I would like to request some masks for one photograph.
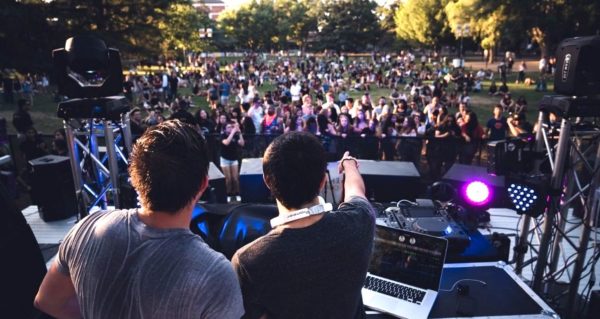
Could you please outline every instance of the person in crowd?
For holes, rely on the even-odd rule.
[[[226,77],[224,79],[219,85],[218,89],[220,97],[220,103],[223,105],[229,105],[229,97],[231,94],[231,86],[229,82]]]
[[[502,83],[498,89],[498,94],[501,95],[505,96],[510,93],[509,86],[508,88],[507,82],[502,82]]]
[[[264,112],[260,99],[255,99],[247,113],[247,117],[248,116],[252,119],[254,126],[256,129],[255,133],[260,135],[261,131],[261,123],[263,120]]]
[[[298,132],[303,131],[303,121],[301,116],[293,115],[288,119],[287,123],[284,128],[284,133],[292,132],[296,131]]]
[[[230,198],[230,201],[235,201],[237,196],[239,196],[239,177],[238,162],[240,159],[241,149],[245,144],[244,138],[239,125],[232,121],[228,121],[225,130],[225,134],[222,135],[222,140],[220,164],[221,168],[225,177],[227,193]]]
[[[488,90],[488,94],[491,95],[497,95],[498,93],[498,88],[495,81],[492,81]]]
[[[209,116],[207,111],[205,109],[201,109],[196,112],[195,116],[195,120],[199,127],[201,131],[205,136],[209,134],[211,134],[215,132],[215,124]]]
[[[330,113],[330,117],[332,121],[337,121],[338,116],[341,112],[340,107],[335,103],[334,98],[334,94],[331,92],[327,92],[326,97],[326,102],[322,106],[323,109],[328,109]]]
[[[356,118],[354,120],[353,128],[355,133],[358,134],[362,134],[369,130],[369,125],[364,111],[363,110],[359,110],[358,109]]]
[[[507,119],[503,115],[503,108],[500,104],[494,105],[493,113],[493,117],[489,119],[486,125],[486,136],[489,141],[505,140],[508,129]]]
[[[459,162],[462,164],[470,165],[481,143],[482,138],[484,137],[484,133],[478,121],[476,113],[472,111],[468,111],[465,116],[465,120],[461,126],[461,135],[463,139],[463,143],[459,155]]]
[[[467,112],[470,110],[467,104],[465,103],[459,103],[458,107],[458,111],[455,115],[455,118],[458,125],[460,126],[464,123],[464,119]]]
[[[55,138],[52,142],[52,149],[50,153],[50,154],[58,156],[68,156],[68,149],[67,144],[65,139],[57,139]]]
[[[405,119],[401,129],[400,128],[399,136],[401,136],[400,142],[398,145],[398,154],[401,161],[410,161],[417,165],[420,159],[421,152],[422,146],[422,140],[416,138],[418,134],[418,128],[419,120],[417,116],[407,116]]]
[[[261,133],[268,135],[275,134],[279,134],[283,132],[282,120],[277,113],[274,105],[270,104],[267,108],[267,113],[261,122]]]
[[[24,158],[24,161],[28,161],[47,155],[48,153],[47,145],[46,144],[33,126],[31,126],[25,131],[25,135],[24,140],[20,143],[19,147],[20,151]]]
[[[519,137],[524,134],[531,134],[533,131],[533,126],[527,121],[524,113],[515,113],[509,118],[507,122],[510,133],[512,137]]]
[[[25,136],[27,130],[34,125],[33,121],[29,112],[30,106],[30,102],[26,99],[19,99],[17,103],[17,111],[13,114],[12,123],[14,127],[18,134],[18,139],[23,140]]]
[[[135,139],[140,136],[144,133],[146,129],[146,125],[143,123],[142,118],[141,111],[139,108],[135,107],[129,112],[130,124],[130,129],[131,133],[134,138]]]
[[[518,71],[518,75],[515,83],[517,84],[526,82],[525,81],[525,73],[527,70],[527,66],[525,61],[523,59],[519,65]]]
[[[173,101],[171,104],[171,110],[172,114],[170,115],[169,120],[173,120],[176,119],[188,124],[194,126],[198,123],[196,123],[193,115],[186,110],[181,107],[180,103]]]
[[[266,150],[263,160],[264,181],[276,198],[279,215],[271,221],[273,228],[269,233],[238,250],[231,260],[238,275],[244,298],[245,318],[365,318],[361,295],[361,290],[367,270],[373,242],[375,218],[374,211],[365,197],[365,186],[359,171],[358,162],[346,152],[338,164],[338,169],[343,175],[343,202],[333,213],[318,195],[325,184],[327,163],[325,150],[317,138],[308,133],[287,133],[275,139]],[[307,217],[295,218],[298,213],[306,210],[311,212]]]
[[[315,118],[314,107],[312,101],[312,97],[308,94],[306,94],[302,96],[302,108],[301,106],[302,112],[302,117],[304,121],[306,121],[310,118]]]
[[[208,185],[208,158],[204,140],[195,128],[180,121],[167,121],[149,130],[137,141],[131,154],[129,171],[133,185],[139,194],[141,208],[137,209],[96,212],[77,223],[61,243],[58,253],[40,287],[35,300],[35,307],[57,318],[196,318],[200,315],[210,318],[240,318],[244,313],[242,296],[233,268],[223,255],[210,249],[199,236],[193,234],[189,229],[193,208]]]
[[[516,105],[514,100],[512,99],[511,94],[505,94],[502,98],[499,103],[502,107],[504,112],[509,113],[515,113],[516,109]]]
[[[351,125],[352,121],[349,115],[344,113],[341,113],[338,120],[338,125],[336,129],[339,136],[343,138],[353,135],[355,131],[353,126]]]
[[[526,113],[527,111],[527,104],[528,104],[526,99],[525,96],[521,95],[517,100],[515,103],[515,108],[514,112],[517,113]]]

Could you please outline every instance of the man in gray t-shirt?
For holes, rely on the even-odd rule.
[[[72,229],[60,246],[58,257],[50,269],[39,290],[35,303],[38,308],[58,318],[187,318],[240,318],[244,312],[240,289],[233,268],[224,256],[210,249],[201,238],[190,232],[189,227],[193,207],[207,186],[208,159],[203,138],[190,126],[179,121],[168,121],[148,131],[137,141],[131,156],[129,170],[133,185],[140,195],[141,209],[94,213],[81,221]]]

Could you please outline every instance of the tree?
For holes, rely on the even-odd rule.
[[[524,29],[527,30],[532,40],[539,45],[541,55],[546,56],[552,54],[562,39],[570,37],[599,34],[600,30],[600,3],[596,0],[528,0],[518,1],[514,0],[514,7],[511,8],[511,14],[518,17],[523,21]]]
[[[422,45],[434,47],[438,47],[443,40],[448,37],[448,29],[446,26],[446,15],[443,9],[449,0],[407,0],[399,4],[394,16],[394,20],[396,27],[395,31],[398,38],[409,42],[414,45]]]
[[[324,3],[319,18],[318,26],[319,30],[319,41],[322,49],[330,49],[348,51],[359,51],[368,49],[377,43],[381,32],[378,19],[376,15],[377,4],[373,1],[369,0],[343,0],[335,1],[331,0]]]
[[[507,1],[501,0],[459,0],[449,2],[445,7],[448,23],[453,33],[458,37],[471,37],[480,43],[481,47],[489,51],[489,62],[493,62],[495,49],[500,41],[505,27],[508,21],[507,8]],[[464,25],[470,26],[470,34],[464,35]]]
[[[160,14],[166,18],[158,23],[158,27],[161,34],[161,49],[163,54],[169,54],[173,49],[185,51],[199,51],[204,50],[209,46],[208,42],[202,40],[199,35],[199,28],[214,28],[213,22],[203,10],[199,12],[190,4],[172,4],[165,11],[159,10]]]

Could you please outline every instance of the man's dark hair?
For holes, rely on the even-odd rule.
[[[177,120],[171,120],[162,123],[146,131],[137,141],[132,151],[129,169],[132,184],[140,195],[140,199],[143,207],[155,211],[174,213],[183,208],[196,196],[207,176],[209,163],[205,142],[201,135],[192,126]]]
[[[275,198],[279,200],[286,208],[298,208],[315,198],[320,190],[320,185],[325,173],[327,164],[325,151],[319,140],[313,135],[306,132],[291,132],[280,136],[272,142],[265,153],[263,160],[263,173],[270,189]]]

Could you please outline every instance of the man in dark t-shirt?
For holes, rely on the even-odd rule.
[[[489,119],[486,125],[488,140],[491,141],[496,141],[505,139],[508,128],[507,119],[501,115],[503,110],[502,106],[498,104],[494,107],[493,114],[493,118]]]
[[[269,233],[237,251],[232,260],[241,285],[246,313],[244,318],[303,318],[365,318],[361,294],[371,252],[374,232],[374,211],[365,197],[365,186],[359,172],[357,161],[346,153],[339,164],[339,170],[344,173],[344,202],[334,211],[317,196],[326,181],[326,158],[324,149],[317,138],[305,132],[291,132],[278,137],[268,148],[263,159],[263,169],[264,179],[277,201],[279,216],[271,220],[273,228]]]

